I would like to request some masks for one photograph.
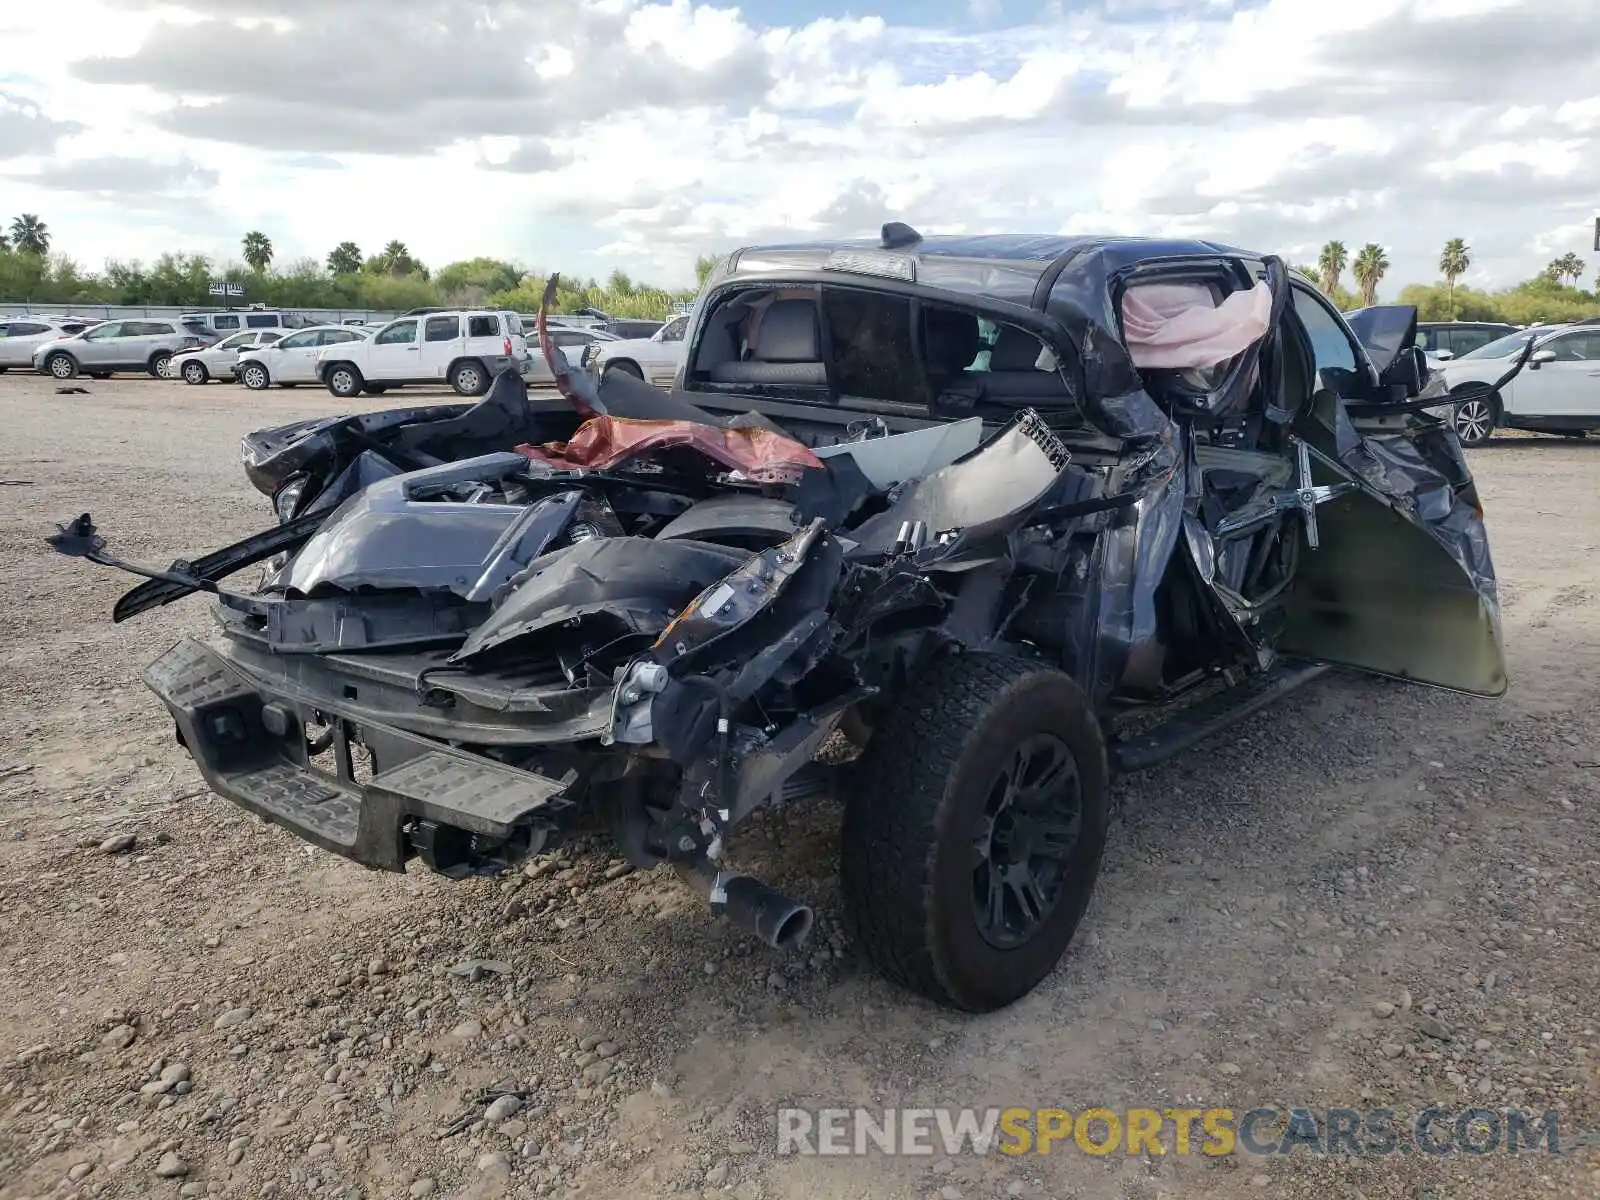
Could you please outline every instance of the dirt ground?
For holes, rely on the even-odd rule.
[[[777,958],[706,917],[702,903],[664,873],[623,873],[603,852],[543,857],[512,876],[455,883],[420,872],[380,876],[311,848],[207,793],[139,672],[182,633],[206,633],[211,619],[198,598],[114,627],[108,611],[130,578],[49,554],[42,539],[54,525],[88,509],[124,558],[156,564],[214,549],[271,521],[239,467],[238,437],[251,429],[333,409],[314,389],[264,394],[128,379],[60,396],[51,380],[0,375],[0,888],[0,1196],[651,1196],[689,1193],[750,1200],[842,1200],[859,1197],[1352,1197],[1444,1200],[1600,1195],[1600,1152],[1581,1133],[1600,1127],[1600,837],[1600,441],[1505,437],[1474,453],[1501,579],[1513,690],[1495,703],[1346,675],[1323,680],[1223,739],[1116,787],[1120,807],[1099,889],[1074,947],[1043,988],[1008,1011],[978,1020],[933,1009],[874,978],[840,932],[835,807],[774,814],[733,855],[819,907],[818,933],[801,957]],[[1067,1141],[1046,1157],[826,1158],[776,1155],[778,1105],[1137,1107],[1391,1107],[1405,1116],[1432,1104],[1559,1111],[1562,1153],[1380,1157],[1089,1155]],[[487,1123],[483,1106],[494,1092],[511,1094]]]

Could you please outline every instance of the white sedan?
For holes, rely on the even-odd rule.
[[[606,342],[591,357],[588,367],[604,376],[611,373],[627,374],[664,388],[672,387],[683,359],[687,317],[679,316],[669,321],[649,339],[625,339]]]
[[[181,378],[189,385],[201,385],[212,379],[231,379],[235,377],[236,366],[243,352],[260,346],[269,345],[284,337],[287,331],[280,329],[252,329],[236,333],[210,346],[183,350],[173,354],[168,371],[168,378]]]
[[[323,325],[295,331],[274,344],[258,346],[242,354],[236,369],[237,378],[250,390],[262,390],[276,384],[289,388],[301,383],[315,384],[320,382],[317,373],[317,356],[324,349],[341,343],[361,341],[371,336],[374,328],[346,325]]]

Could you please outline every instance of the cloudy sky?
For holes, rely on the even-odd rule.
[[[686,283],[695,254],[779,238],[869,233],[891,217],[928,231],[1194,232],[1309,261],[1327,238],[1384,244],[1394,266],[1386,288],[1433,277],[1441,243],[1460,235],[1474,247],[1474,284],[1513,283],[1569,249],[1590,253],[1600,198],[1600,25],[1595,0],[750,0],[502,0],[226,0],[76,0],[66,4],[0,3],[0,214],[39,212],[61,249],[89,264],[182,246],[230,258],[248,228],[269,232],[281,262],[353,239],[370,252],[396,236],[431,264],[482,254],[583,274],[624,266],[637,278]]]

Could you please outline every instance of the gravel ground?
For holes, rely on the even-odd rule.
[[[0,650],[11,683],[0,695],[0,903],[9,929],[0,963],[0,1196],[647,1196],[690,1193],[749,1199],[891,1197],[1467,1197],[1596,1196],[1600,1157],[1576,1135],[1598,1123],[1600,734],[1600,443],[1505,437],[1474,454],[1501,575],[1514,685],[1495,703],[1346,675],[1321,682],[1213,744],[1117,787],[1120,810],[1100,887],[1073,950],[1039,992],[1002,1014],[975,1020],[936,1010],[876,980],[839,932],[836,808],[775,815],[735,846],[735,857],[819,906],[819,931],[804,956],[778,959],[704,917],[702,904],[665,873],[629,873],[598,848],[542,857],[510,877],[453,883],[420,872],[379,876],[311,848],[207,794],[138,673],[179,634],[209,627],[198,599],[113,627],[107,614],[127,578],[48,554],[41,540],[53,524],[89,508],[124,557],[154,563],[206,551],[264,526],[269,512],[238,468],[237,439],[249,429],[329,410],[330,397],[310,389],[261,395],[136,380],[86,384],[88,395],[58,396],[50,380],[0,376]],[[1565,1153],[1428,1158],[1089,1156],[1068,1145],[1047,1157],[925,1159],[776,1157],[773,1109],[782,1104],[1315,1107],[1558,1108]]]

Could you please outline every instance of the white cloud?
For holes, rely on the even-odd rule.
[[[46,215],[61,247],[82,259],[153,254],[176,244],[230,255],[245,228],[267,227],[284,259],[323,253],[346,237],[371,246],[398,236],[431,263],[488,253],[589,275],[622,265],[637,278],[688,281],[695,255],[750,241],[866,233],[892,218],[929,230],[1199,234],[1307,258],[1327,238],[1389,246],[1392,283],[1431,278],[1445,237],[1468,236],[1482,282],[1511,283],[1566,249],[1587,250],[1600,178],[1600,24],[1572,0],[1264,0],[1105,0],[1048,6],[953,4],[948,28],[899,26],[860,0],[852,17],[818,16],[768,28],[735,0],[512,0],[442,9],[413,0],[247,0],[220,10],[191,0],[80,0],[66,40],[55,12],[28,4],[0,18],[0,184],[13,205]]]

